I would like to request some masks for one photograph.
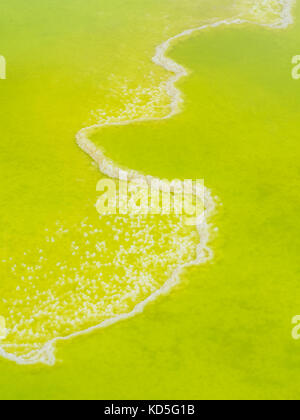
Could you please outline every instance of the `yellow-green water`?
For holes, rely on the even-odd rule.
[[[55,366],[20,366],[1,359],[0,395],[4,398],[200,398],[297,397],[300,346],[291,339],[291,318],[298,313],[298,238],[299,182],[297,128],[300,86],[291,77],[291,58],[299,53],[299,11],[298,7],[294,12],[296,24],[284,30],[247,25],[207,30],[177,45],[171,52],[171,57],[191,70],[190,77],[179,83],[186,104],[182,113],[171,120],[101,130],[92,140],[104,148],[107,155],[122,165],[164,178],[202,178],[223,203],[214,221],[220,232],[212,245],[215,255],[212,263],[186,270],[179,287],[146,308],[141,315],[92,334],[58,344]],[[134,288],[138,257],[144,263],[143,252],[157,260],[164,254],[164,247],[173,253],[162,260],[170,268],[180,260],[193,257],[194,232],[173,232],[174,221],[154,229],[157,236],[149,238],[150,221],[140,228],[141,237],[136,235],[136,226],[98,223],[94,207],[97,197],[95,186],[101,175],[88,157],[77,148],[74,138],[79,128],[95,123],[104,115],[134,117],[142,115],[164,115],[169,100],[155,90],[168,74],[150,62],[156,46],[174,34],[214,19],[235,17],[242,9],[223,1],[122,2],[84,1],[29,3],[18,0],[4,6],[1,22],[4,38],[1,53],[6,57],[8,65],[7,81],[1,83],[1,166],[2,170],[1,243],[1,291],[4,297],[0,302],[1,313],[12,320],[30,319],[35,302],[39,309],[44,299],[46,311],[36,321],[53,333],[53,323],[49,322],[49,306],[61,302],[62,288],[56,288],[62,266],[68,278],[71,271],[82,278],[67,285],[65,307],[56,315],[82,322],[86,311],[76,314],[75,307],[81,307],[87,288],[96,300],[103,290],[95,290],[93,282],[98,274],[99,255],[89,258],[95,251],[95,242],[110,245],[100,249],[102,264],[108,264],[108,271],[101,269],[109,287],[115,286],[108,273],[118,274],[123,281],[117,283],[123,292],[125,287]],[[117,227],[125,236],[120,243],[139,241],[131,272],[117,273],[130,263],[127,249],[116,264],[117,251],[110,238]],[[160,266],[151,263],[145,273],[154,277],[130,304],[141,300],[165,280]],[[174,243],[179,233],[187,240],[182,250]],[[142,107],[154,95],[158,98],[154,105]],[[251,15],[253,21],[272,17]],[[115,291],[106,291],[105,296],[114,296]],[[134,111],[127,105],[135,101]],[[26,273],[31,266],[35,274]],[[30,327],[25,323],[25,336]],[[26,286],[19,281],[26,277]]]

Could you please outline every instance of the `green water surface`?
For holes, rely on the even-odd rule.
[[[300,50],[300,8],[296,7],[296,24],[283,31],[248,25],[207,30],[177,45],[169,55],[191,70],[191,75],[179,83],[186,100],[184,111],[171,120],[103,130],[92,139],[104,148],[109,156],[124,166],[162,177],[204,179],[206,184],[222,202],[212,223],[219,229],[212,244],[216,256],[210,264],[190,269],[185,274],[181,285],[146,309],[143,314],[105,330],[61,344],[57,351],[57,364],[53,367],[38,366],[25,367],[0,359],[0,398],[198,399],[203,398],[299,398],[300,345],[291,338],[291,318],[299,312],[300,299],[299,278],[299,138],[300,82],[291,78],[291,60]],[[1,169],[2,205],[0,211],[3,254],[19,256],[24,248],[39,240],[41,228],[59,218],[71,224],[93,211],[96,197],[95,186],[100,175],[89,159],[74,144],[74,134],[90,120],[90,111],[108,103],[117,108],[110,84],[111,71],[135,84],[145,83],[140,75],[145,71],[154,71],[153,83],[162,79],[166,73],[150,63],[156,45],[173,34],[197,23],[192,1],[171,9],[170,2],[125,2],[84,1],[42,2],[14,0],[5,5],[1,32],[5,34],[1,47],[8,62],[8,79],[0,85],[1,103]],[[199,19],[234,13],[219,3],[204,2],[197,10]]]

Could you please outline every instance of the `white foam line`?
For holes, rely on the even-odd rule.
[[[106,157],[103,151],[97,147],[89,138],[94,133],[100,129],[113,126],[124,126],[143,122],[167,120],[180,113],[183,100],[181,91],[176,87],[176,83],[183,77],[188,76],[188,71],[166,55],[168,51],[174,42],[206,29],[232,25],[251,24],[272,28],[283,29],[293,23],[292,8],[296,0],[279,0],[283,8],[279,22],[272,24],[262,24],[239,18],[228,20],[223,20],[186,30],[172,37],[157,47],[153,62],[173,74],[166,83],[166,90],[171,99],[169,114],[161,118],[142,118],[118,122],[97,124],[81,129],[76,136],[77,145],[98,164],[101,172],[111,178],[133,180],[146,180],[149,184],[154,180],[159,183],[161,191],[166,187],[166,182],[149,175],[145,175],[130,169],[126,170],[122,169],[114,162]],[[64,337],[57,337],[46,343],[39,352],[34,352],[28,354],[26,359],[19,357],[7,352],[0,346],[0,355],[20,365],[31,365],[39,363],[50,365],[55,365],[55,344],[61,341],[66,341],[79,336],[88,334],[92,332],[112,325],[140,314],[149,303],[154,301],[160,296],[169,293],[172,288],[179,283],[181,274],[185,268],[205,263],[212,258],[213,254],[208,245],[210,237],[208,219],[213,214],[216,205],[210,191],[206,188],[205,193],[207,219],[201,222],[196,226],[199,233],[200,241],[197,248],[197,256],[195,260],[177,267],[169,279],[165,282],[163,286],[134,308],[130,313],[120,315],[107,320],[97,325]],[[197,197],[197,190],[193,192]],[[172,189],[176,187],[171,184]]]

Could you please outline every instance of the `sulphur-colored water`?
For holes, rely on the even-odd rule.
[[[3,239],[1,250],[1,315],[6,318],[9,335],[0,347],[19,361],[57,363],[48,369],[39,365],[22,367],[3,360],[0,365],[2,373],[1,394],[5,397],[178,398],[292,395],[297,388],[297,344],[290,340],[290,318],[297,313],[297,139],[298,88],[290,75],[291,56],[297,55],[298,25],[277,29],[282,20],[280,2],[167,2],[132,2],[124,8],[123,2],[71,2],[52,2],[31,6],[20,0],[4,7],[3,27],[6,34],[2,52],[8,63],[8,79],[0,86],[3,99],[1,156],[3,197],[1,217]],[[219,240],[210,232],[215,256],[212,264],[181,272],[181,286],[136,317],[94,334],[60,343],[41,352],[47,342],[56,337],[64,337],[130,311],[162,287],[177,267],[194,260],[200,233],[175,218],[161,219],[99,218],[94,207],[97,197],[95,186],[101,175],[89,158],[76,147],[75,136],[81,127],[108,122],[140,118],[161,118],[169,113],[170,98],[164,84],[171,75],[150,61],[157,45],[186,29],[225,20],[243,19],[252,23],[203,29],[198,36],[177,45],[171,54],[173,59],[193,72],[180,86],[186,102],[182,113],[168,120],[105,128],[93,136],[93,144],[104,149],[106,155],[122,166],[163,178],[204,178],[208,188],[218,195],[223,204],[213,222],[220,230]],[[287,380],[290,388],[282,389]]]

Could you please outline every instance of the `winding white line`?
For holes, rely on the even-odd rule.
[[[142,118],[113,123],[109,122],[94,125],[81,129],[76,136],[76,141],[79,147],[97,163],[101,172],[110,178],[133,181],[145,180],[150,185],[155,179],[161,191],[168,186],[166,181],[147,175],[142,174],[134,170],[123,170],[114,162],[105,156],[104,152],[96,146],[89,138],[93,134],[103,128],[114,126],[125,126],[136,123],[166,120],[181,112],[181,107],[183,100],[181,91],[176,87],[176,83],[183,77],[188,75],[187,70],[166,55],[173,43],[205,29],[231,25],[254,24],[265,27],[281,29],[287,28],[293,21],[292,10],[295,0],[278,0],[283,7],[278,23],[270,24],[261,24],[238,18],[220,21],[184,31],[172,37],[157,47],[155,55],[152,60],[157,65],[162,67],[173,74],[166,83],[166,90],[171,99],[169,114],[161,118]],[[31,365],[39,363],[50,365],[55,365],[55,347],[56,343],[74,338],[110,326],[123,320],[127,320],[142,312],[149,303],[154,301],[160,296],[168,293],[175,285],[179,283],[182,272],[185,268],[201,264],[211,259],[213,254],[208,245],[210,234],[208,220],[214,212],[216,204],[209,190],[205,188],[206,220],[201,219],[196,226],[199,233],[200,241],[197,248],[197,256],[195,260],[177,267],[170,278],[166,281],[164,285],[145,300],[137,305],[130,313],[120,315],[107,320],[97,325],[64,337],[57,337],[46,343],[40,351],[34,351],[28,354],[26,359],[19,357],[5,351],[0,347],[0,355],[21,365]],[[198,197],[198,193],[194,188],[193,194]],[[171,190],[175,190],[175,184],[171,184]]]

